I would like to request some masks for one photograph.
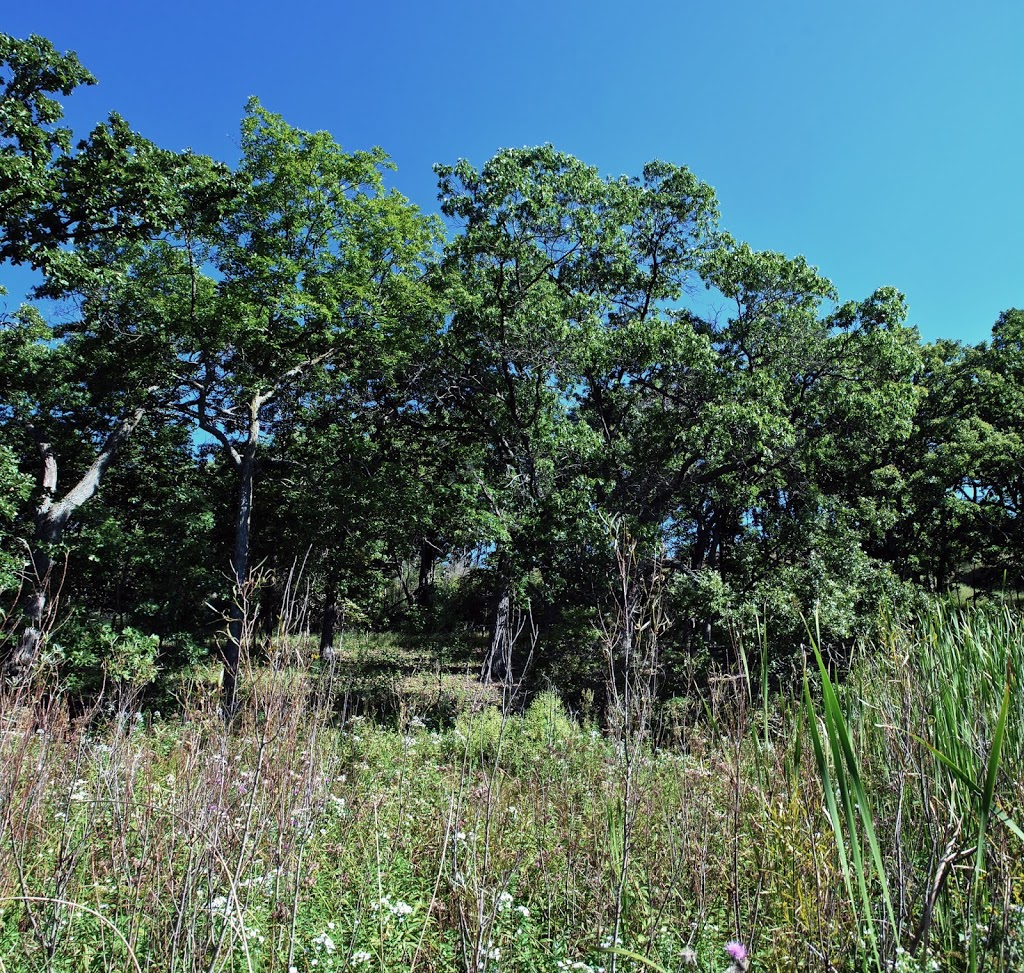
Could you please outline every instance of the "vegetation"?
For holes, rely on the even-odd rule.
[[[141,708],[128,692],[108,712],[70,717],[65,701],[8,710],[0,743],[3,842],[0,857],[0,961],[7,970],[447,970],[724,969],[727,942],[742,942],[758,970],[1015,969],[1024,957],[1024,877],[1015,812],[1024,805],[1022,694],[1005,676],[1021,664],[1021,622],[1009,611],[969,614],[936,610],[909,626],[887,626],[885,639],[858,656],[842,685],[831,685],[809,661],[805,684],[759,698],[745,672],[757,667],[757,651],[686,698],[651,706],[645,734],[603,728],[587,714],[570,715],[554,692],[536,694],[524,711],[490,698],[472,675],[472,647],[449,645],[432,678],[421,678],[435,660],[379,636],[350,640],[332,671],[296,665],[257,669],[245,681],[239,716],[229,729],[220,717],[214,680],[180,680],[174,715]],[[293,659],[316,653],[315,641],[289,639]],[[635,729],[649,700],[632,697]]]
[[[1006,310],[984,344],[923,343],[894,287],[850,301],[802,257],[755,251],[720,227],[714,191],[684,167],[655,160],[634,177],[610,178],[550,146],[501,151],[478,168],[467,160],[437,167],[441,219],[428,218],[386,183],[383,150],[345,152],[329,133],[300,131],[252,100],[244,112],[237,165],[159,148],[114,114],[76,143],[57,100],[95,79],[44,39],[0,37],[0,264],[32,267],[39,282],[28,302],[0,316],[0,761],[0,969],[580,969],[715,967],[778,969],[1014,969],[1024,948],[1021,642],[1024,311]]]

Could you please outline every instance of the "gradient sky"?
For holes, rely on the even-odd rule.
[[[18,37],[41,33],[63,50],[73,49],[101,83],[66,99],[67,117],[81,135],[113,109],[140,131],[168,149],[192,148],[230,162],[236,160],[238,123],[250,94],[301,128],[329,130],[349,151],[380,144],[400,166],[391,183],[428,211],[437,205],[432,164],[464,157],[480,165],[499,148],[549,142],[612,175],[636,173],[652,157],[687,165],[718,191],[724,227],[756,248],[804,255],[838,286],[842,299],[863,298],[879,285],[893,284],[907,295],[911,318],[925,337],[983,341],[1000,310],[1024,304],[1024,6],[1019,0],[964,2],[895,0],[743,2],[560,0],[490,3],[461,0],[221,1],[48,0],[5,4],[0,30]],[[21,277],[2,269],[0,279],[15,293]]]

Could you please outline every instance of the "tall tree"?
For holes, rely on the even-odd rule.
[[[224,170],[204,158],[162,151],[113,114],[73,148],[70,130],[59,126],[63,110],[55,97],[94,80],[73,54],[60,55],[49,42],[34,36],[23,42],[0,34],[0,260],[28,265],[42,274],[35,296],[75,303],[81,318],[53,327],[30,307],[2,322],[2,392],[0,420],[19,444],[30,444],[37,457],[39,479],[29,557],[24,573],[25,625],[9,663],[19,672],[34,660],[46,620],[53,547],[61,542],[70,519],[96,492],[114,457],[145,415],[159,405],[162,379],[150,353],[167,350],[137,339],[142,329],[122,314],[115,330],[100,323],[114,302],[125,306],[139,289],[130,269],[151,241],[176,233],[201,211],[217,208],[228,190]],[[71,485],[63,486],[64,474],[72,471]]]
[[[371,403],[399,360],[414,353],[430,305],[418,281],[433,246],[436,227],[402,196],[384,187],[383,172],[390,164],[381,149],[346,154],[327,132],[306,133],[266,110],[254,99],[249,104],[242,126],[238,204],[212,235],[196,242],[190,265],[197,299],[189,304],[180,328],[181,396],[174,407],[221,447],[237,474],[238,492],[231,571],[236,590],[243,590],[248,580],[259,447],[309,401],[335,401],[339,417],[354,402]],[[234,606],[225,656],[224,703],[230,713],[234,702],[243,621],[240,606]],[[315,470],[323,459],[317,454],[324,445],[312,426],[305,441],[308,462]],[[216,268],[216,283],[203,273],[207,263]]]
[[[514,582],[554,562],[548,545],[586,536],[608,494],[626,485],[632,474],[610,451],[624,448],[607,385],[614,383],[624,398],[637,393],[635,360],[651,364],[677,336],[676,321],[667,311],[698,279],[699,266],[721,243],[713,192],[686,169],[659,162],[648,164],[640,177],[608,180],[572,157],[546,146],[500,152],[478,171],[465,162],[438,168],[443,211],[463,228],[447,249],[445,261],[452,317],[444,336],[442,402],[480,445],[476,474],[482,504],[491,510],[497,597],[491,646],[483,666],[484,677],[505,678],[507,666],[506,621]],[[543,582],[550,589],[557,581],[550,570]]]
[[[716,316],[697,314],[695,302],[677,302],[683,291],[677,284],[675,307],[654,306],[654,313],[628,315],[606,331],[605,350],[589,372],[582,414],[605,441],[599,455],[605,506],[630,519],[635,537],[667,549],[680,613],[691,618],[676,633],[699,629],[707,639],[713,622],[729,604],[749,611],[755,590],[783,605],[806,586],[811,566],[825,551],[838,552],[841,547],[828,539],[841,521],[850,525],[844,540],[858,545],[874,527],[865,521],[869,503],[879,500],[879,486],[864,494],[873,471],[891,462],[893,445],[907,434],[916,396],[910,380],[916,367],[916,333],[904,327],[902,298],[885,288],[862,303],[851,302],[830,313],[827,306],[836,298],[832,285],[802,259],[758,252],[720,237],[712,248],[688,247],[690,279],[697,277],[725,303]],[[782,591],[770,586],[792,572]]]
[[[606,186],[593,169],[546,146],[498,153],[478,171],[467,162],[437,167],[443,213],[463,226],[446,249],[442,278],[451,310],[450,320],[441,337],[434,381],[435,411],[443,417],[443,432],[454,442],[472,446],[459,452],[471,468],[459,472],[475,485],[478,505],[488,513],[489,528],[482,540],[494,548],[491,560],[496,590],[491,642],[481,670],[484,680],[507,678],[510,658],[509,630],[514,587],[533,569],[529,552],[538,530],[537,519],[574,469],[566,392],[573,382],[580,332],[589,325],[587,301],[579,288],[582,267],[589,263],[603,231],[599,213]]]

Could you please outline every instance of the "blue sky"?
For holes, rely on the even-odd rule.
[[[500,147],[549,142],[610,174],[635,173],[652,157],[687,165],[718,191],[723,226],[754,247],[804,255],[837,284],[842,298],[861,298],[885,283],[902,289],[924,337],[983,341],[1000,310],[1024,303],[1024,2],[963,3],[860,0],[856,3],[657,0],[641,6],[605,0],[527,0],[502,4],[461,0],[233,2],[90,0],[8,4],[0,29],[17,37],[36,32],[77,53],[101,83],[66,100],[69,120],[83,133],[110,110],[118,110],[141,132],[169,149],[189,147],[232,162],[243,105],[251,94],[300,128],[327,129],[350,151],[380,144],[400,166],[392,184],[426,209],[436,207],[432,164],[464,157],[480,165]],[[0,270],[13,293],[20,279]]]

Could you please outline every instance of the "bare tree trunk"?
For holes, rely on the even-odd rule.
[[[334,662],[335,656],[335,641],[339,610],[339,598],[337,577],[332,573],[328,580],[321,625],[320,644],[320,654],[321,662],[328,665]]]
[[[505,682],[510,678],[511,672],[513,634],[512,630],[512,616],[511,593],[508,583],[504,581],[497,603],[490,644],[482,665],[480,678],[483,683]]]
[[[52,545],[60,543],[66,526],[74,512],[98,492],[102,478],[117,452],[146,414],[146,408],[140,407],[114,427],[101,447],[93,462],[80,479],[58,500],[56,496],[58,481],[58,462],[53,446],[31,422],[25,422],[24,426],[34,439],[42,462],[41,481],[42,494],[36,513],[34,534],[22,576],[22,588],[26,598],[23,614],[22,632],[16,648],[5,666],[15,678],[21,677],[37,659],[45,634],[49,614],[52,610],[49,593],[54,563],[49,552]]]

